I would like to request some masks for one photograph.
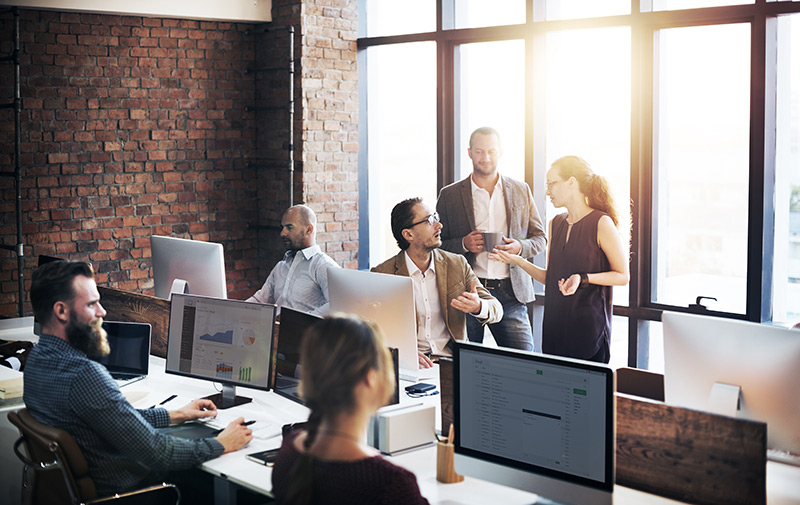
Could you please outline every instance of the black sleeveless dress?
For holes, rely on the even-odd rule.
[[[545,288],[545,304],[542,335],[542,348],[544,353],[582,359],[593,358],[603,344],[610,346],[612,308],[612,287],[591,284],[580,288],[571,296],[563,296],[558,288],[558,281],[576,273],[595,273],[609,271],[610,267],[607,257],[598,244],[598,221],[607,214],[594,210],[573,225],[567,242],[568,225],[566,212],[557,216],[552,221],[548,264]]]

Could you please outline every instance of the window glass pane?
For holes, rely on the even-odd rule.
[[[710,7],[736,5],[753,4],[755,0],[652,0],[652,8],[654,11],[665,10],[675,10],[701,8]]]
[[[694,302],[697,296],[711,296],[719,301],[706,303],[713,310],[741,313],[746,311],[746,290],[748,221],[750,24],[737,24],[661,30],[657,35],[653,159],[654,166],[653,287],[651,294],[655,302],[684,307]]]
[[[374,37],[416,33],[432,32],[436,30],[436,0],[408,0],[398,1],[376,0],[365,0],[365,8],[359,15],[366,15],[366,34],[360,34],[360,36]]]
[[[659,321],[642,321],[648,326],[649,338],[649,361],[647,365],[642,367],[656,373],[664,374],[664,357],[663,334],[663,324]]]
[[[773,320],[793,324],[800,321],[800,14],[778,18],[778,52],[776,120],[776,165],[773,284]]]
[[[631,5],[630,0],[546,0],[546,20],[576,19],[603,16],[620,15],[629,14]]]
[[[622,367],[628,366],[628,317],[612,316],[612,331],[610,349],[610,357],[609,366],[615,369]]]
[[[524,180],[525,119],[524,115],[525,85],[525,59],[524,41],[513,40],[497,42],[466,44],[456,47],[456,129],[457,133],[455,175],[457,181],[471,173],[472,167],[467,151],[471,132],[480,127],[491,126],[498,130],[502,139],[503,155],[498,164],[498,171],[515,179]]]
[[[546,124],[546,156],[548,168],[558,158],[568,155],[576,155],[586,160],[596,173],[607,178],[611,187],[620,219],[620,233],[625,244],[630,244],[630,94],[631,72],[630,68],[631,38],[628,26],[587,30],[554,32],[547,35]],[[628,305],[628,286],[614,287],[614,304]],[[544,212],[547,223],[557,214],[567,211],[563,208],[555,209],[548,199]]]
[[[404,198],[420,196],[431,206],[435,207],[437,183],[436,126],[436,47],[434,41],[371,47],[367,51],[368,89],[368,133],[369,213],[370,225],[369,242],[371,267],[397,253],[397,246],[391,232],[390,221],[391,209]]]
[[[456,28],[467,28],[521,24],[526,22],[526,0],[495,0],[491,1],[481,0],[460,0],[454,4]]]

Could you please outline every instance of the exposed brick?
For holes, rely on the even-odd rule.
[[[285,106],[286,81],[273,75],[253,76],[243,70],[286,61],[286,33],[245,34],[251,25],[175,19],[22,10],[24,124],[22,150],[27,176],[23,231],[32,256],[44,253],[85,260],[96,264],[100,284],[152,294],[150,235],[163,234],[224,243],[230,293],[244,299],[258,288],[284,250],[275,232],[256,232],[258,225],[275,225],[288,204],[288,192],[291,187],[295,202],[307,202],[319,213],[319,241],[343,267],[357,267],[357,133],[356,0],[303,0],[273,0],[274,24],[292,25],[305,36],[297,38],[298,74],[295,139],[295,182],[290,186],[285,169],[286,151],[285,109],[245,111],[246,106]],[[9,268],[0,268],[0,317],[14,314],[15,284],[4,277]],[[0,129],[0,165],[11,159],[9,129]],[[0,224],[0,238],[12,244],[14,227]],[[11,32],[5,18],[0,19],[0,33]],[[32,263],[24,274],[29,280]]]

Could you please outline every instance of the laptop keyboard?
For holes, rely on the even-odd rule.
[[[112,373],[111,376],[116,381],[118,386],[122,387],[138,381],[143,379],[146,377],[143,375],[138,375],[119,373]]]

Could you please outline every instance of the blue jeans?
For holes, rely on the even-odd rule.
[[[500,322],[488,325],[498,346],[533,351],[533,344],[532,329],[528,315],[526,305],[518,301],[509,282],[503,284],[500,288],[489,290],[490,294],[501,302],[504,314]],[[476,318],[468,316],[466,320],[467,335],[470,342],[483,343],[484,327]]]

